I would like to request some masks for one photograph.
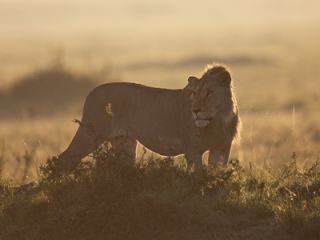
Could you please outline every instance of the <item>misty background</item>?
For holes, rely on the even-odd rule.
[[[76,1],[48,0],[0,0],[0,163],[1,173],[14,178],[22,167],[23,158],[33,159],[28,164],[36,166],[45,161],[47,157],[61,152],[69,143],[77,127],[71,120],[81,117],[83,101],[90,90],[101,83],[120,81],[134,82],[156,87],[173,88],[184,88],[189,75],[200,76],[206,64],[214,62],[223,63],[231,68],[244,127],[241,146],[234,148],[233,157],[250,162],[263,162],[282,163],[289,159],[294,150],[306,161],[318,159],[320,142],[319,111],[320,41],[320,2],[315,0],[260,0],[168,1],[126,0],[120,1],[80,0]],[[36,176],[38,172],[23,173],[23,178]]]

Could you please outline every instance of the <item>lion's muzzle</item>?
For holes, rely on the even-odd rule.
[[[196,126],[200,128],[205,127],[210,123],[212,119],[207,113],[198,111],[193,111],[192,113],[195,123]]]

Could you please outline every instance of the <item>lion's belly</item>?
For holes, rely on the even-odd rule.
[[[170,139],[162,137],[155,137],[147,138],[141,137],[137,139],[140,143],[150,150],[164,156],[174,156],[185,153],[184,152],[183,143],[181,139],[177,138],[170,138]]]

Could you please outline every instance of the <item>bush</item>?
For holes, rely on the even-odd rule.
[[[275,239],[298,238],[318,239],[320,235],[318,227],[320,219],[320,195],[319,188],[320,176],[316,165],[304,172],[270,179],[263,178],[254,172],[243,169],[238,161],[232,160],[227,168],[205,169],[200,172],[188,172],[174,164],[172,160],[152,160],[133,165],[124,154],[119,155],[111,150],[101,149],[95,153],[91,162],[84,162],[69,176],[61,176],[56,169],[58,159],[50,159],[43,169],[43,178],[38,185],[30,187],[25,191],[21,191],[21,187],[6,192],[0,219],[0,239],[196,239]]]

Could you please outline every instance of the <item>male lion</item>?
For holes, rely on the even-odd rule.
[[[148,87],[143,85],[131,83],[109,83],[96,87],[87,97],[84,105],[83,116],[76,134],[70,145],[59,157],[66,169],[72,170],[82,158],[93,151],[99,145],[108,140],[116,151],[126,151],[134,160],[136,153],[137,140],[149,149],[162,155],[169,156],[174,156],[185,153],[188,167],[198,169],[202,167],[202,154],[209,149],[208,165],[224,164],[228,161],[231,145],[238,132],[238,128],[240,120],[237,104],[233,91],[230,72],[222,65],[209,65],[201,78],[189,77],[187,86],[183,89],[174,90]]]

